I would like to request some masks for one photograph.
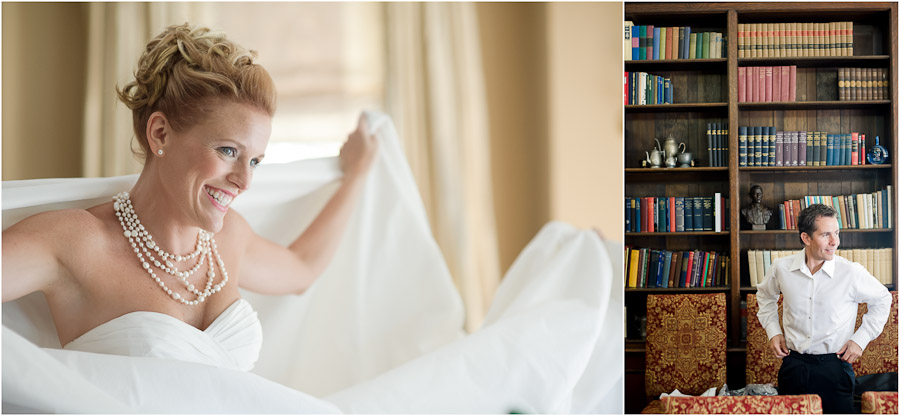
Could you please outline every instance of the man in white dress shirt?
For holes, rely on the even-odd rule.
[[[798,227],[804,248],[800,253],[776,260],[769,269],[764,280],[758,287],[757,297],[759,305],[758,317],[768,336],[771,349],[776,356],[783,359],[778,378],[779,394],[817,394],[822,398],[823,413],[854,413],[853,392],[855,377],[851,364],[857,360],[869,342],[880,334],[889,315],[892,299],[887,289],[862,266],[834,254],[840,244],[839,229],[835,209],[817,203],[805,209],[799,214]],[[854,332],[858,303],[868,303],[868,310],[859,329]],[[784,294],[783,333],[780,326],[777,303],[780,294]]]

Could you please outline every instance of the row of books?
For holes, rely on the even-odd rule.
[[[710,231],[719,232],[729,228],[728,203],[729,199],[722,197],[720,192],[713,196],[703,197],[625,197],[625,232],[689,232]]]
[[[880,282],[886,285],[892,284],[892,277],[891,265],[893,254],[893,248],[863,248],[861,249],[838,249],[835,254],[861,265]],[[751,287],[755,287],[764,280],[773,262],[780,258],[798,254],[801,250],[747,250],[747,259]]]
[[[888,99],[890,95],[888,75],[889,71],[885,68],[838,68],[838,92],[840,101],[860,101],[883,100]]]
[[[625,105],[673,104],[673,86],[671,80],[662,76],[654,75],[643,72],[626,72],[624,80],[625,86]]]
[[[841,229],[889,229],[893,227],[892,213],[891,186],[889,185],[884,189],[876,192],[834,196],[806,196],[801,199],[788,200],[778,206],[781,228],[786,230],[797,229],[797,222],[800,211],[813,204],[824,204],[830,206],[836,210],[838,214],[836,218]]]
[[[796,66],[751,66],[751,67],[738,67],[738,102],[796,102]]]
[[[691,26],[673,27],[665,27],[650,25],[635,25],[630,21],[625,21],[625,57],[634,60],[698,59],[721,58],[726,57],[726,36],[719,32],[692,32]]]
[[[830,134],[818,131],[776,131],[774,126],[739,126],[739,166],[833,166],[862,165],[866,164],[866,135],[857,132],[837,134]]]
[[[723,287],[728,285],[728,270],[730,266],[729,255],[713,251],[680,251],[658,250],[625,246],[625,262],[627,275],[625,280],[627,288],[682,288],[705,287]]]
[[[707,138],[709,159],[709,166],[714,167],[723,167],[728,166],[728,133],[728,122],[719,122],[717,123],[707,123]]]
[[[806,23],[738,23],[738,58],[773,57],[834,56],[853,56],[853,22]]]

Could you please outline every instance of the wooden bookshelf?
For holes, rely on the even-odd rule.
[[[893,227],[886,229],[841,229],[842,248],[893,248],[891,290],[897,287],[898,268],[897,191],[898,112],[897,3],[834,3],[736,3],[625,3],[625,19],[637,25],[691,26],[693,32],[716,31],[727,35],[727,58],[714,59],[624,60],[625,72],[645,72],[672,78],[674,104],[625,106],[625,196],[710,196],[717,191],[730,200],[730,229],[719,233],[667,233],[625,232],[626,245],[652,249],[718,251],[730,254],[731,266],[726,287],[682,289],[625,288],[626,322],[626,413],[638,413],[645,404],[643,377],[645,347],[637,331],[641,315],[646,313],[646,296],[650,293],[696,293],[725,292],[728,299],[728,385],[733,388],[744,386],[746,343],[742,335],[741,303],[756,289],[750,286],[746,250],[793,250],[802,248],[796,230],[778,230],[777,203],[810,195],[846,195],[879,191],[890,184]],[[866,133],[868,147],[877,135],[890,156],[886,165],[842,166],[738,167],[738,126],[775,126],[778,131],[825,131],[831,134],[857,132]],[[830,22],[853,21],[853,56],[738,57],[738,23]],[[738,102],[738,69],[742,66],[797,66],[797,102]],[[823,81],[843,67],[884,68],[891,82],[887,99],[872,101],[837,101],[836,88]],[[647,168],[640,163],[655,146],[654,138],[662,142],[670,133],[700,161],[690,168]],[[750,202],[748,190],[755,183],[763,187],[763,202],[776,211],[766,231],[747,230],[739,210]],[[727,167],[709,167],[706,137],[706,123],[728,122]]]

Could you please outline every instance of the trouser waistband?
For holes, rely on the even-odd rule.
[[[804,354],[791,350],[789,356],[789,357],[798,359],[804,362],[809,363],[834,362],[841,362],[841,359],[837,355],[833,353],[829,354]]]

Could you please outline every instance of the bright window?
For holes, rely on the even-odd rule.
[[[266,154],[266,163],[273,163],[336,155],[349,132],[354,129],[360,110],[383,110],[385,75],[382,6],[377,3],[218,3],[211,7],[212,26],[223,30],[241,45],[259,52],[259,61],[271,74],[278,90],[278,107],[274,118],[272,135]]]

